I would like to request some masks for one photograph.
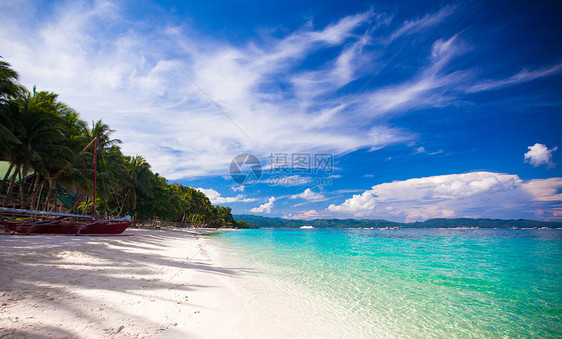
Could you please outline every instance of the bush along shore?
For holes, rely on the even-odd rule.
[[[203,227],[246,227],[246,222],[234,220],[229,207],[213,206],[208,198],[198,190],[175,183],[170,183],[163,177],[153,172],[148,162],[141,155],[132,156],[124,155],[119,147],[121,141],[111,137],[113,130],[100,119],[89,125],[79,117],[79,113],[59,100],[57,94],[46,91],[30,90],[18,83],[18,75],[5,60],[0,60],[0,206],[5,207],[82,214],[92,213],[94,186],[97,192],[95,204],[98,215],[119,216],[131,215],[135,220],[142,220],[152,224],[165,223],[169,225]],[[94,157],[95,139],[97,139],[96,183],[94,185]]]

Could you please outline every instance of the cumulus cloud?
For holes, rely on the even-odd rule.
[[[371,191],[367,191],[361,194],[355,195],[340,205],[330,204],[327,210],[334,212],[340,212],[351,213],[358,216],[362,216],[366,215],[374,209],[375,205],[375,198]]]
[[[522,185],[524,189],[532,195],[536,201],[562,201],[562,193],[558,193],[559,190],[562,189],[562,178],[556,178],[530,180]]]
[[[305,191],[299,194],[293,195],[289,198],[293,199],[297,199],[298,198],[307,200],[316,201],[324,199],[324,195],[320,193],[313,192],[309,187]]]
[[[257,213],[271,213],[271,210],[276,200],[276,198],[272,196],[272,197],[269,198],[268,202],[267,202],[263,204],[258,207],[254,208],[251,209],[250,212]]]
[[[410,222],[419,221],[425,220],[433,218],[452,218],[456,216],[455,211],[448,209],[443,208],[436,206],[428,206],[421,208],[413,208],[407,212],[406,218],[406,222]]]
[[[534,145],[528,147],[529,151],[525,153],[524,158],[525,158],[525,162],[529,162],[532,166],[537,167],[541,165],[545,165],[549,168],[555,167],[556,164],[552,162],[552,153],[558,149],[557,145],[551,149],[548,149],[546,145],[538,143]]]
[[[199,191],[203,193],[208,197],[212,204],[220,204],[238,202],[253,202],[257,200],[254,198],[247,198],[243,195],[238,195],[234,197],[223,197],[220,193],[213,189],[195,188]]]
[[[377,197],[377,201],[397,201],[416,200],[420,201],[442,199],[453,199],[465,197],[485,192],[493,191],[508,190],[518,185],[522,181],[515,175],[502,174],[487,172],[472,172],[474,173],[457,174],[427,177],[410,179],[405,181],[396,181],[389,183],[385,183],[374,186],[371,191]]]
[[[562,178],[539,179],[524,181],[516,175],[490,172],[474,172],[470,173],[445,175],[409,179],[402,181],[396,181],[376,185],[361,194],[354,195],[339,205],[331,204],[327,210],[344,215],[353,215],[357,216],[395,219],[400,218],[409,222],[435,218],[462,217],[475,217],[495,215],[499,217],[521,210],[529,211],[530,206],[536,207],[534,213],[538,216],[540,210],[548,207],[545,203],[562,202],[562,194],[557,192],[562,188]]]

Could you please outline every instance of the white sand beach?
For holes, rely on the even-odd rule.
[[[211,261],[205,247],[209,240],[197,234],[206,231],[129,230],[134,236],[115,237],[63,236],[0,236],[0,338],[120,338],[143,337],[174,338],[233,338],[242,337],[237,327],[237,319],[242,313],[247,301],[230,288],[236,275],[233,271],[218,266]]]

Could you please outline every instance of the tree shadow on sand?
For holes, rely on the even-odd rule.
[[[133,314],[101,304],[99,300],[91,297],[92,293],[101,291],[110,298],[115,295],[146,303],[146,292],[152,290],[150,302],[180,304],[179,300],[158,296],[157,290],[171,290],[185,294],[192,291],[209,289],[217,286],[195,284],[190,286],[189,277],[197,272],[225,276],[235,276],[250,272],[249,268],[233,267],[220,267],[213,264],[200,255],[191,258],[182,253],[173,253],[172,250],[185,235],[186,241],[193,241],[193,235],[180,232],[156,231],[135,231],[135,237],[108,237],[0,236],[0,310],[1,324],[11,320],[6,317],[17,313],[19,301],[37,305],[37,314],[51,310],[59,310],[79,317],[90,323],[104,322],[108,313],[130,319],[131,323],[139,322],[159,329],[163,325],[152,320],[149,314]],[[1,326],[0,337],[31,337],[25,328]],[[49,337],[73,337],[63,328],[51,328],[45,325],[45,329],[40,333]],[[199,249],[205,245],[203,240],[198,242]],[[205,309],[204,305],[190,305]],[[177,276],[181,271],[182,279]],[[72,261],[66,260],[70,256]]]

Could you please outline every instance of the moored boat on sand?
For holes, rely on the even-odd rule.
[[[98,141],[95,137],[90,144],[94,143],[94,157],[93,166],[94,180],[92,216],[28,210],[22,209],[4,208],[0,208],[0,220],[3,224],[6,232],[14,234],[65,234],[69,235],[92,234],[122,234],[132,223],[130,217],[120,218],[107,218],[95,219],[96,208],[95,204],[96,198],[97,166],[97,155]]]
[[[0,220],[3,224],[6,232],[16,234],[67,234],[71,235],[90,234],[122,234],[132,223],[130,217],[116,219],[104,218],[97,220],[90,216],[37,211],[7,208],[0,208]]]

